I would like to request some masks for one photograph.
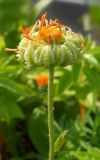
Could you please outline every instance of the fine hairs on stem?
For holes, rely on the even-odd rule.
[[[53,117],[53,85],[54,71],[54,67],[50,67],[49,70],[49,74],[48,89],[48,121],[49,135],[49,160],[54,160],[54,132]]]

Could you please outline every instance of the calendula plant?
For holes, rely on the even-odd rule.
[[[49,21],[46,19],[47,13],[44,13],[40,21],[39,19],[34,25],[32,29],[28,32],[24,31],[23,34],[22,39],[17,48],[18,49],[8,49],[7,47],[6,51],[15,51],[19,60],[25,62],[25,65],[29,67],[37,66],[41,67],[45,67],[47,68],[49,72],[48,79],[48,119],[49,139],[49,160],[53,160],[54,158],[54,139],[53,110],[53,87],[54,71],[54,67],[57,66],[65,66],[76,63],[80,58],[82,55],[84,48],[84,41],[81,35],[73,32],[70,28],[63,25],[57,20],[52,21],[52,20]]]

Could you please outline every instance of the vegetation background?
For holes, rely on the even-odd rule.
[[[43,68],[39,68],[25,69],[24,65],[19,63],[16,59],[16,55],[13,53],[8,53],[4,52],[5,47],[16,48],[20,40],[20,27],[24,28],[28,26],[32,26],[41,12],[45,11],[47,7],[51,2],[51,0],[46,1],[42,0],[36,3],[36,1],[26,0],[23,1],[19,0],[0,0],[0,160],[46,160],[48,151],[48,139],[47,116],[47,86],[48,80],[47,70]],[[55,152],[56,156],[55,160],[100,160],[100,47],[99,43],[100,27],[100,5],[90,5],[87,11],[82,18],[79,16],[80,23],[84,25],[85,34],[88,27],[91,32],[85,38],[86,49],[81,62],[72,66],[61,68],[55,68],[54,87],[55,87],[54,98],[55,134]]]

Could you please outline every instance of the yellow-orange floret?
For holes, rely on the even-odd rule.
[[[47,13],[46,13],[42,16],[41,20],[39,32],[39,34],[38,34],[40,38],[44,41],[48,43],[52,43],[57,42],[60,40],[61,36],[61,26],[62,26],[57,20],[53,21],[51,21],[48,25],[48,21],[46,19]],[[47,21],[47,24],[44,26],[45,21]]]

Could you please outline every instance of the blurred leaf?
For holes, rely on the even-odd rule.
[[[47,122],[47,114],[44,108],[35,108],[33,112],[29,119],[28,124],[28,129],[30,138],[33,144],[36,148],[41,154],[45,154],[48,153],[48,129],[47,125],[48,127]]]
[[[88,68],[90,67],[86,68],[88,67],[84,67],[84,72],[86,76],[86,77],[90,84],[93,89],[100,90],[100,73],[97,69],[93,68]]]
[[[3,121],[7,121],[8,123],[12,120],[11,119],[15,118],[19,118],[23,119],[24,117],[24,116],[21,110],[16,102],[15,97],[11,94],[12,93],[2,88],[0,88],[0,119]]]
[[[0,35],[0,52],[5,46],[5,44],[4,37]]]
[[[15,73],[19,68],[17,66],[13,65],[9,65],[5,67],[1,67],[0,70],[0,74]]]
[[[100,46],[96,46],[96,47],[88,49],[86,49],[86,53],[90,54],[99,55],[100,57]]]
[[[94,92],[92,92],[90,87],[88,85],[84,84],[85,85],[77,86],[76,86],[75,90],[76,88],[76,93],[77,97],[80,102],[81,103],[86,107],[93,109],[95,109],[95,104],[96,102],[94,96]]]
[[[61,149],[65,142],[65,137],[67,133],[67,130],[66,130],[62,132],[58,137],[55,142],[54,146],[54,150],[55,154]]]
[[[74,64],[72,68],[72,78],[74,83],[77,81],[80,73],[81,68],[81,64]]]
[[[89,34],[85,37],[84,41],[87,46],[86,52],[87,50],[88,49],[93,49],[95,46],[95,41],[92,40],[92,36]]]
[[[98,5],[93,5],[90,7],[90,11],[89,11],[91,18],[93,22],[94,23],[99,26],[100,24],[100,6]]]
[[[90,87],[86,84],[82,85],[79,86],[78,84],[75,89],[76,91],[77,97],[82,100],[85,100],[87,95],[90,93]]]
[[[74,152],[75,157],[79,160],[99,160],[100,158],[100,149],[95,147],[88,147],[88,150],[86,151],[78,151]]]
[[[62,94],[71,84],[72,82],[71,72],[68,70],[64,70],[63,73],[62,77],[59,79],[58,87],[57,92],[58,95]]]
[[[28,96],[30,92],[32,94],[31,90],[25,86],[21,84],[15,82],[9,79],[5,78],[0,78],[0,87],[2,87],[8,90],[17,95],[19,95]]]
[[[91,54],[92,55],[88,54],[84,54],[84,57],[87,62],[93,66],[100,68],[100,65],[96,57],[95,57]]]

